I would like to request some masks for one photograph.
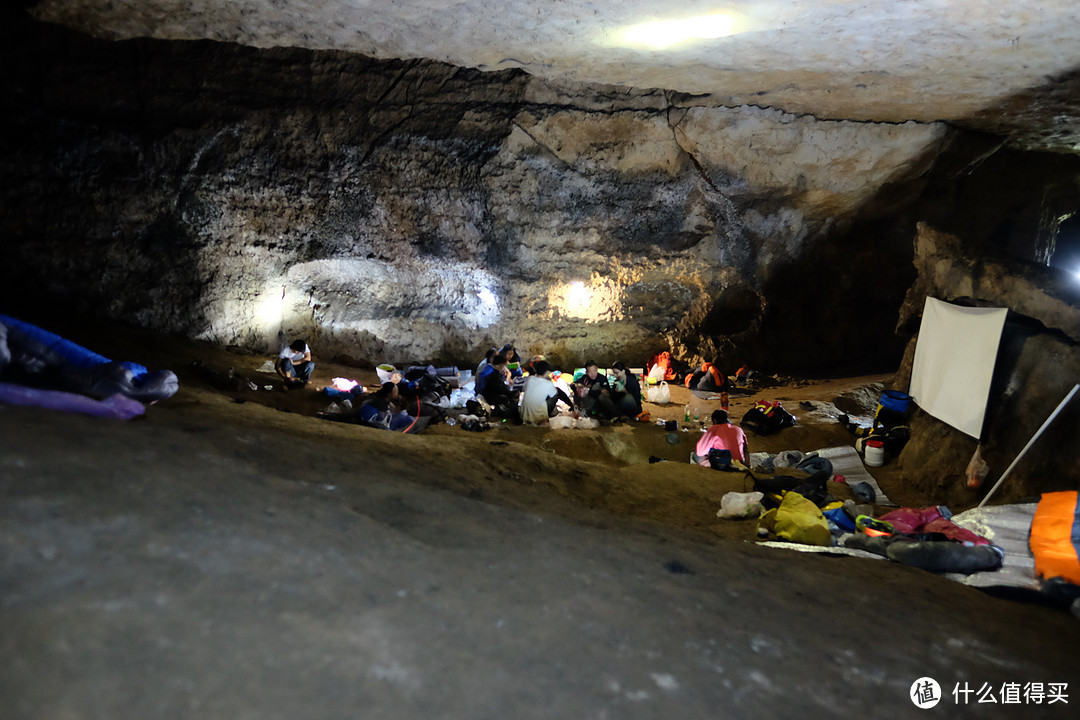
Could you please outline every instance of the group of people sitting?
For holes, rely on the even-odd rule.
[[[495,416],[537,425],[558,414],[560,401],[564,408],[587,416],[615,420],[628,420],[638,418],[642,413],[640,384],[636,376],[628,371],[624,363],[618,362],[612,366],[612,378],[600,373],[597,363],[590,361],[586,363],[583,374],[567,383],[542,355],[534,356],[524,365],[513,346],[508,345],[498,350],[491,348],[477,369],[474,385],[476,395],[483,398]]]
[[[600,372],[596,362],[589,360],[581,374],[568,383],[541,354],[524,363],[511,343],[499,349],[491,348],[477,367],[474,383],[475,394],[489,405],[493,416],[529,424],[543,424],[562,410],[572,411],[584,416],[612,420],[632,420],[643,416],[641,385],[637,377],[621,362],[613,363],[610,376]],[[366,425],[403,432],[414,426],[421,412],[420,389],[399,372],[394,372],[375,392],[365,398],[356,411],[356,420]],[[747,438],[741,427],[730,424],[726,410],[715,410],[711,416],[712,424],[696,444],[694,460],[706,467],[722,467],[735,460],[745,464],[749,456]],[[309,381],[314,367],[309,346],[303,339],[295,341],[281,351],[275,367],[288,387],[302,387]],[[692,380],[687,377],[687,386],[697,389],[723,389],[728,380],[707,362]]]

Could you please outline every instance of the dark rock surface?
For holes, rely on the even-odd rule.
[[[892,275],[895,256],[850,233],[850,216],[878,217],[881,205],[867,202],[882,188],[917,187],[949,131],[943,124],[822,122],[755,107],[697,107],[676,93],[548,84],[517,71],[486,73],[425,61],[378,61],[339,52],[251,48],[212,42],[98,41],[39,23],[14,23],[4,50],[12,72],[4,107],[13,129],[3,137],[1,229],[12,244],[1,277],[8,295],[89,306],[105,316],[255,350],[277,345],[279,331],[309,335],[327,354],[373,361],[433,360],[471,362],[487,346],[509,340],[569,363],[625,357],[635,363],[668,346],[689,363],[721,355],[729,362],[817,367],[890,365],[904,340],[881,337],[877,328],[890,326],[908,274]],[[837,271],[848,263],[870,263],[857,274]]]
[[[10,71],[2,106],[12,130],[0,137],[0,229],[8,245],[0,273],[1,299],[67,306],[172,333],[260,351],[278,346],[280,335],[306,335],[324,355],[360,363],[428,361],[472,366],[487,347],[509,341],[569,367],[589,358],[637,365],[664,348],[689,365],[720,357],[725,365],[826,373],[894,369],[913,330],[889,331],[914,274],[910,262],[916,221],[926,219],[978,246],[1006,250],[1019,262],[1048,261],[1060,221],[1080,209],[1077,158],[1002,150],[1003,138],[958,132],[941,123],[824,121],[754,106],[713,107],[679,93],[541,81],[518,70],[483,72],[427,61],[378,61],[345,52],[146,40],[106,42],[21,18],[5,27],[4,60]]]
[[[1080,679],[1074,658],[1080,625],[1063,610],[996,599],[971,588],[883,560],[832,559],[691,535],[575,506],[550,490],[550,485],[587,486],[614,467],[556,460],[541,448],[495,447],[485,439],[407,436],[322,421],[187,387],[176,397],[151,409],[143,421],[124,423],[0,405],[0,687],[6,719],[136,717],[140,718],[571,717],[669,718],[763,717],[801,708],[813,716],[920,716],[909,698],[913,682],[929,675],[941,684],[949,717],[1070,716],[1072,705],[957,705],[951,693],[958,684],[1067,683],[1071,704]],[[641,471],[660,478],[689,466],[664,463]]]
[[[1001,475],[1080,378],[1080,289],[1065,272],[1032,264],[1016,268],[1007,259],[971,251],[959,238],[920,224],[915,253],[919,276],[905,300],[899,323],[917,327],[926,297],[1010,309],[996,362],[982,435],[982,455],[991,468],[989,480],[977,490],[965,486],[964,471],[979,442],[920,411],[911,420],[911,439],[900,457],[901,467],[912,483],[948,503],[969,503],[982,496]],[[1080,474],[1080,459],[1074,442],[1080,429],[1080,402],[1072,401],[1017,466],[995,496],[995,503],[1035,497],[1041,492],[1076,488]],[[917,337],[912,340],[893,384],[907,390]]]

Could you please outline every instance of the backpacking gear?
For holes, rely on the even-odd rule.
[[[1077,491],[1043,493],[1038,504],[1031,528],[1030,547],[1035,559],[1036,574],[1043,579],[1061,578],[1080,586],[1080,504]]]
[[[861,515],[856,518],[855,523],[857,530],[871,537],[880,537],[894,534],[895,530],[890,523],[865,515]]]
[[[759,520],[758,530],[773,531],[780,539],[812,545],[828,546],[832,545],[832,535],[827,521],[817,506],[796,492],[788,492],[784,497],[779,507],[766,511]]]
[[[731,469],[731,464],[733,460],[731,451],[727,449],[713,448],[708,452],[708,457],[710,468],[716,470],[727,470]]]
[[[784,409],[780,401],[769,402],[761,401],[745,413],[740,422],[740,426],[759,435],[770,435],[788,427],[796,425],[796,417]]]

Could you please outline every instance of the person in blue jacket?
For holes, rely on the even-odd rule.
[[[500,354],[496,354],[476,378],[474,387],[476,395],[483,398],[493,409],[493,414],[497,416],[512,419],[517,419],[517,395],[508,384],[509,376],[506,357]]]
[[[406,429],[412,425],[414,418],[400,407],[402,400],[396,383],[386,382],[374,393],[372,397],[365,401],[357,411],[357,415],[361,423],[376,428],[397,431]]]

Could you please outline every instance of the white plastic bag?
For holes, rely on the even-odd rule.
[[[332,381],[331,387],[336,390],[343,392],[350,392],[360,384],[356,381],[351,379],[339,377],[335,377]]]
[[[660,405],[664,405],[670,403],[671,399],[670,389],[666,381],[661,381],[659,384],[648,388],[646,392],[646,398],[649,402]]]
[[[595,419],[586,417],[577,418],[576,425],[576,429],[595,429],[599,427],[599,421]]]
[[[557,415],[550,418],[549,423],[550,428],[555,429],[573,429],[575,425],[575,419],[571,416]]]
[[[665,367],[657,363],[650,369],[647,380],[648,384],[660,383],[664,381],[665,373]]]
[[[760,492],[741,493],[737,492],[728,492],[721,498],[721,508],[717,513],[718,517],[730,519],[739,519],[759,516],[763,510],[762,501],[764,495]]]

